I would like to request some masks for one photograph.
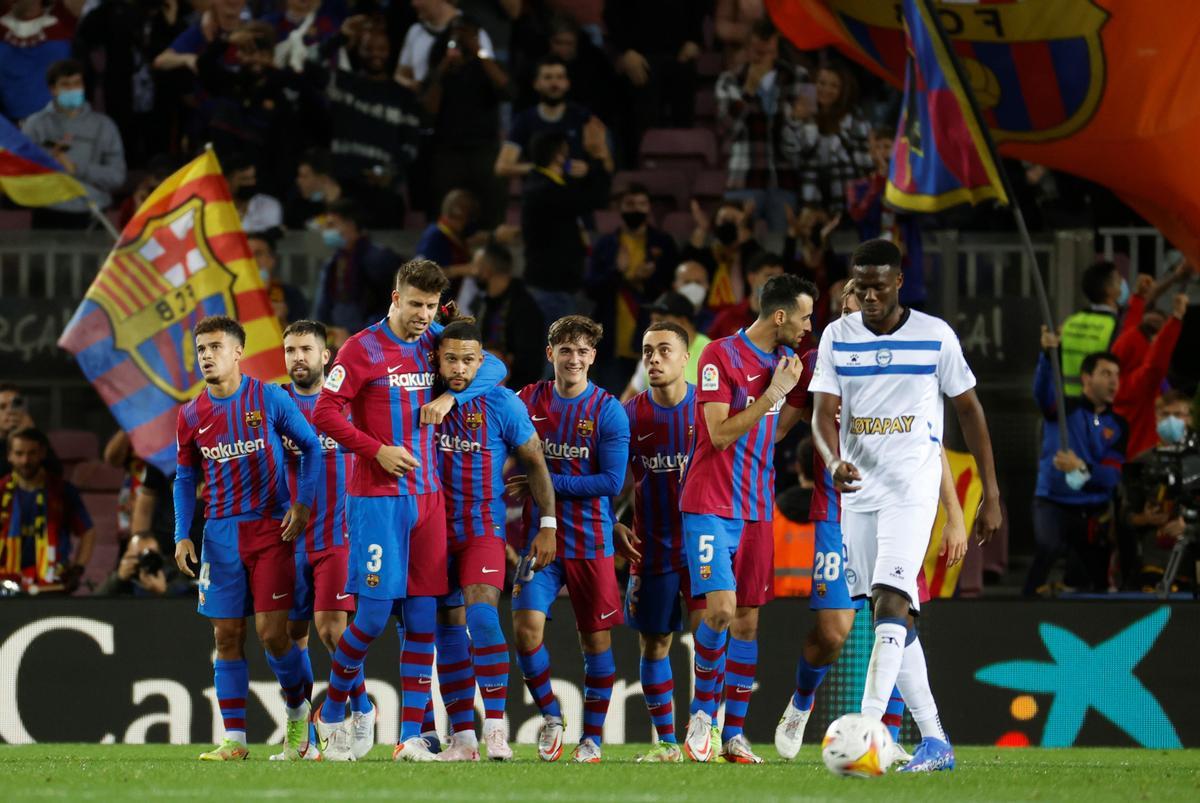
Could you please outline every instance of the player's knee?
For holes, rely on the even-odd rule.
[[[672,634],[641,634],[640,639],[642,656],[648,660],[655,661],[667,657],[672,641]]]
[[[524,651],[534,649],[542,642],[543,634],[543,629],[540,624],[519,619],[514,622],[514,637],[517,648]]]
[[[820,654],[819,664],[828,664],[837,660],[848,636],[848,630],[840,620],[823,620],[819,619],[810,634],[810,643],[816,652]]]
[[[886,588],[875,588],[872,595],[875,619],[883,618],[902,619],[907,619],[910,608],[909,600],[899,592]]]
[[[244,649],[245,627],[244,623],[238,620],[222,620],[214,623],[214,641],[217,657],[223,660],[237,660],[244,657]]]
[[[732,622],[735,614],[735,603],[731,601],[727,602],[722,599],[715,600],[710,599],[702,619],[712,629],[719,632],[727,630]]]
[[[757,639],[758,608],[738,608],[730,625],[730,633],[733,638],[744,641],[752,641]]]
[[[291,643],[286,624],[270,619],[264,619],[256,622],[256,631],[260,642],[272,655],[279,656],[284,654],[290,649]]]
[[[342,625],[330,622],[319,625],[317,631],[321,642],[331,654],[336,651],[338,642],[344,629]]]

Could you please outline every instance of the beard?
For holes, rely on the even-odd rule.
[[[294,385],[300,389],[307,391],[314,387],[321,378],[321,374],[306,367],[300,377],[294,370],[288,373]]]

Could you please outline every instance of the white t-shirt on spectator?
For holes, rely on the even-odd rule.
[[[435,31],[421,22],[417,22],[410,27],[406,34],[397,65],[397,78],[400,73],[400,68],[407,67],[411,70],[413,77],[420,82],[424,81],[430,68],[429,55],[437,39],[444,31]],[[486,31],[480,29],[479,34],[480,47],[487,58],[495,58],[492,42]]]

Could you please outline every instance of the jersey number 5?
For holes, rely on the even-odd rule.
[[[699,562],[703,564],[708,564],[712,562],[714,555],[714,545],[715,536],[711,534],[700,535],[699,542],[699,553],[698,551]]]

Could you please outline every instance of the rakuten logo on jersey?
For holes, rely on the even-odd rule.
[[[685,453],[667,454],[656,453],[652,456],[642,455],[641,460],[644,469],[653,473],[668,473],[682,470],[685,466],[688,458]]]
[[[229,444],[222,443],[212,447],[200,446],[200,452],[204,458],[222,463],[247,456],[266,448],[266,443],[264,437],[249,441],[239,441]]]
[[[571,460],[578,459],[586,460],[590,458],[590,447],[584,446],[579,446],[555,443],[547,440],[543,442],[543,450],[546,457]]]
[[[436,379],[436,374],[429,372],[418,373],[388,374],[388,382],[390,387],[403,389],[410,392],[431,389]]]
[[[482,444],[478,442],[463,438],[457,435],[441,434],[439,437],[439,447],[441,451],[447,452],[470,453],[478,453],[482,452]]]
[[[323,452],[337,451],[338,443],[329,436],[322,433],[318,433],[318,437]],[[282,442],[285,448],[291,452],[298,455],[301,454],[301,449],[292,439],[285,435],[281,435]]]

